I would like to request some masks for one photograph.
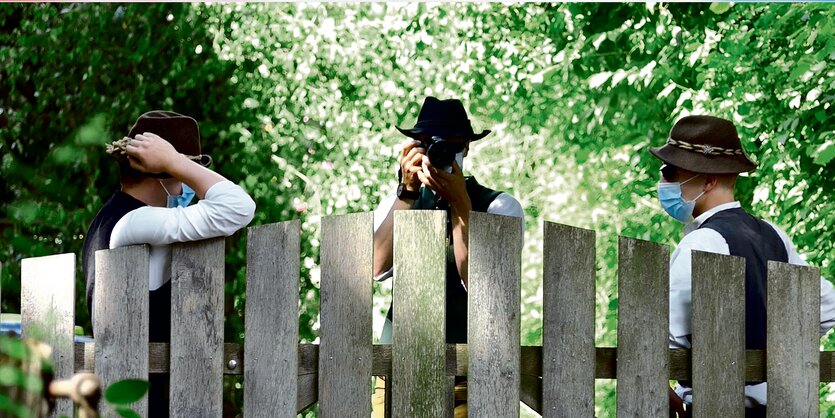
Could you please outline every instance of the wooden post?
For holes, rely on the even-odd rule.
[[[72,253],[23,259],[21,263],[21,318],[23,335],[40,340],[52,347],[52,357],[54,364],[55,379],[70,379],[73,373],[74,361],[73,339],[74,335],[75,257]],[[73,415],[72,401],[68,399],[58,399],[52,417]]]
[[[120,380],[127,379],[137,379],[148,380],[149,306],[149,246],[142,245],[97,251],[95,255],[95,268],[96,286],[94,300],[95,360],[98,376],[104,388]],[[148,400],[147,396],[131,406],[141,417],[148,414]],[[103,415],[109,417],[120,416],[105,402]]]
[[[692,281],[692,363],[693,405],[694,417],[744,417],[745,311],[745,258],[698,251],[693,251],[691,275]]]
[[[244,352],[244,416],[249,417],[296,417],[298,380],[296,373],[290,373],[298,368],[298,335],[299,331],[298,306],[300,262],[300,220],[247,228],[247,261]]]
[[[542,375],[543,379],[542,410],[543,417],[590,417],[594,415],[595,354],[594,335],[595,305],[595,235],[594,231],[546,222],[544,226],[543,295],[543,352]]]
[[[445,293],[445,277],[447,252],[446,239],[446,212],[421,210],[417,211],[395,211],[394,216],[394,250],[393,317],[392,392],[393,398],[392,417],[445,417],[446,394]]]
[[[369,212],[322,218],[320,304],[319,409],[319,415],[324,418],[352,416],[367,417],[371,411],[372,320],[373,238],[373,214]]]
[[[669,311],[668,296],[669,256],[668,247],[645,241],[620,237],[619,242],[618,293],[619,297],[617,371],[617,410],[619,416],[650,418],[668,416],[668,397],[669,383],[668,358]]]
[[[224,237],[209,240],[172,245],[171,281],[172,289],[170,363],[170,417],[222,417],[222,379],[223,375],[224,305]]]
[[[768,261],[767,334],[767,382],[768,401],[767,413],[769,417],[819,417],[819,377],[820,355],[819,351],[820,337],[819,333],[820,315],[820,272],[813,268]]]
[[[468,414],[478,417],[518,417],[520,394],[520,320],[522,232],[519,218],[471,212],[469,234],[468,343],[469,349]]]

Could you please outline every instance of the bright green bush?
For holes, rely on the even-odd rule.
[[[0,257],[5,263],[1,282],[6,295],[16,294],[20,258],[69,251],[80,252],[82,235],[96,211],[117,185],[113,163],[102,157],[101,143],[125,134],[138,113],[153,108],[170,108],[196,117],[201,123],[205,149],[215,157],[217,169],[251,193],[259,205],[253,225],[299,218],[303,227],[300,324],[303,341],[316,339],[318,307],[318,227],[321,216],[369,210],[395,186],[395,149],[403,138],[392,126],[412,124],[424,96],[461,97],[478,125],[495,133],[474,145],[465,168],[486,184],[513,193],[525,206],[527,226],[523,276],[523,344],[540,342],[540,294],[542,222],[547,220],[595,229],[598,242],[597,345],[616,345],[616,235],[624,235],[675,245],[681,228],[659,210],[654,193],[659,164],[645,149],[662,143],[675,120],[690,113],[709,113],[735,120],[747,151],[760,163],[759,169],[739,182],[739,197],[745,207],[787,229],[801,252],[830,279],[834,278],[835,218],[835,137],[831,107],[835,82],[835,12],[826,4],[409,4],[263,4],[179,5],[40,4],[0,6],[0,173],[6,186],[0,189]],[[230,239],[227,266],[227,341],[240,341],[242,329],[245,248],[240,234]],[[611,414],[614,402],[610,384],[601,384],[599,417]],[[79,298],[78,323],[87,326],[86,309]],[[6,296],[3,310],[17,310],[18,301]],[[832,414],[835,404],[822,403],[822,414]],[[825,338],[823,346],[832,350],[833,339]],[[388,307],[381,296],[377,308]]]

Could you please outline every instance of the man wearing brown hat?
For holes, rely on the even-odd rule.
[[[479,184],[474,177],[462,175],[462,164],[469,151],[469,144],[488,135],[490,130],[475,133],[462,103],[458,99],[441,100],[430,96],[425,99],[414,128],[408,129],[396,128],[411,139],[404,144],[399,161],[398,184],[397,190],[382,201],[375,211],[374,258],[374,270],[377,280],[385,280],[392,276],[393,212],[399,210],[420,210],[435,209],[448,211],[448,224],[447,229],[451,250],[447,261],[446,296],[446,339],[448,343],[466,343],[467,336],[468,230],[470,211],[483,212],[520,218],[520,224],[524,225],[522,208],[518,201],[507,193],[496,191]],[[394,306],[389,309],[381,339],[381,343],[390,343]],[[454,416],[466,415],[465,406],[458,406]],[[379,409],[379,397],[375,397],[375,412]]]
[[[688,116],[681,119],[674,125],[664,146],[649,149],[653,155],[664,162],[658,187],[658,197],[662,207],[670,216],[685,224],[685,236],[676,248],[670,259],[670,346],[676,348],[691,348],[691,252],[695,250],[742,257],[746,260],[745,281],[746,349],[764,349],[766,345],[766,282],[767,262],[771,260],[800,265],[807,264],[798,254],[786,233],[774,225],[748,214],[734,198],[734,187],[738,174],[754,170],[756,166],[743,151],[734,123],[727,120],[710,116]],[[835,290],[830,282],[821,277],[821,336],[835,324]],[[746,417],[765,417],[766,383],[748,384],[745,388]],[[679,382],[674,391],[688,405],[692,400],[692,390],[687,382]],[[670,400],[679,401],[672,395]]]
[[[83,273],[85,277],[88,310],[93,318],[93,299],[95,291],[95,251],[137,244],[150,244],[149,294],[149,336],[151,342],[170,342],[170,305],[171,289],[169,273],[171,250],[167,244],[199,240],[230,235],[250,222],[254,214],[255,204],[245,191],[219,174],[207,168],[212,159],[201,153],[199,128],[196,121],[190,117],[167,111],[151,111],[140,116],[126,138],[109,144],[107,152],[119,162],[121,190],[115,192],[96,215],[85,236],[83,250]],[[152,375],[149,397],[149,416],[168,416],[167,381]],[[196,205],[187,206],[194,195],[201,199]]]

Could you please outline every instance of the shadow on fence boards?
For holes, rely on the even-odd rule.
[[[101,251],[96,256],[97,293],[95,303],[96,343],[73,343],[74,253],[22,260],[22,317],[24,334],[33,324],[48,330],[47,339],[54,348],[56,378],[65,378],[79,370],[95,370],[105,384],[127,378],[146,378],[149,373],[171,373],[171,417],[221,417],[223,374],[244,374],[244,417],[291,417],[317,401],[321,417],[369,417],[371,400],[370,380],[373,375],[388,375],[387,412],[394,417],[451,417],[454,376],[468,376],[468,402],[470,417],[518,417],[520,399],[547,417],[594,417],[594,379],[617,379],[617,414],[626,417],[667,417],[668,379],[691,379],[696,413],[705,417],[744,417],[743,382],[768,380],[769,416],[818,417],[819,381],[833,381],[833,352],[819,352],[819,273],[814,269],[771,262],[768,267],[768,351],[744,350],[744,259],[698,252],[693,255],[693,350],[668,349],[668,247],[623,237],[619,241],[618,296],[618,347],[594,347],[595,235],[592,231],[551,223],[545,223],[543,286],[543,346],[520,346],[521,233],[518,219],[473,212],[469,248],[469,345],[446,345],[444,335],[445,213],[437,211],[400,211],[395,214],[394,268],[397,273],[393,296],[398,309],[391,345],[372,345],[372,213],[362,213],[322,218],[320,345],[298,344],[300,222],[292,221],[248,228],[245,344],[223,343],[224,239],[174,245],[172,264],[172,332],[170,344],[148,343],[148,247],[137,246]],[[69,403],[59,404],[57,414],[71,415]],[[136,409],[145,417],[148,406],[143,402]]]

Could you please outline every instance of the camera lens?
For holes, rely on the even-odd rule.
[[[429,146],[427,150],[427,155],[432,165],[439,168],[446,168],[451,166],[457,152],[457,147],[452,142],[440,141]]]

